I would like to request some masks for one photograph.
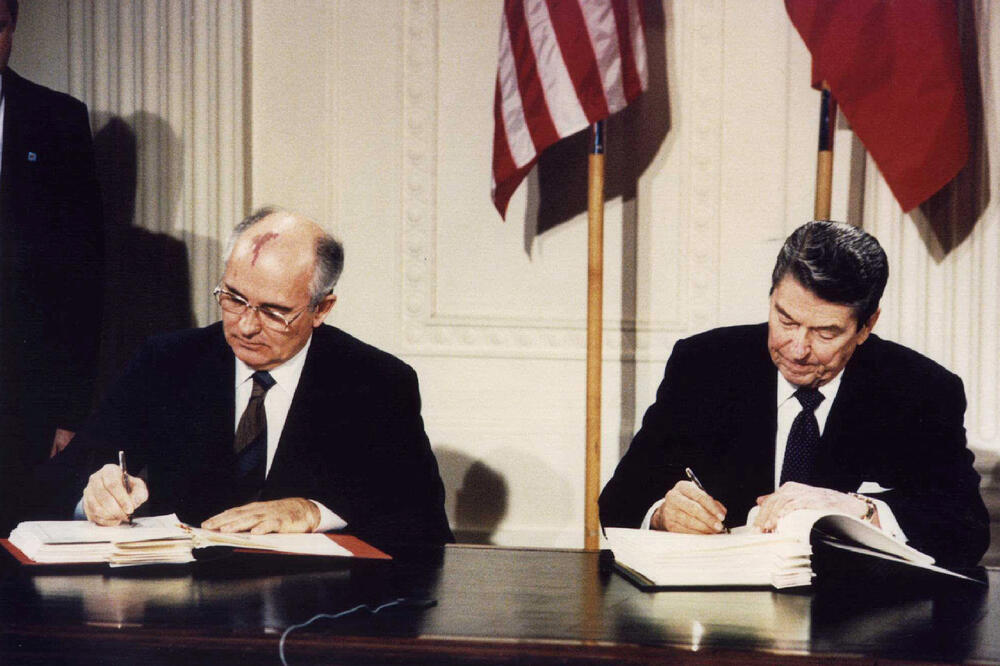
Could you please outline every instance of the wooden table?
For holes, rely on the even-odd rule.
[[[364,603],[373,605],[400,597],[437,600],[437,605],[425,610],[395,609],[320,622],[291,634],[285,650],[289,663],[412,664],[510,663],[528,664],[736,663],[814,663],[818,662],[881,663],[924,661],[1000,663],[1000,571],[990,571],[991,588],[951,590],[936,594],[874,592],[869,586],[823,588],[794,593],[765,590],[642,592],[615,574],[599,573],[597,554],[587,552],[454,546],[388,562],[341,562],[333,565],[265,555],[241,555],[175,568],[64,572],[28,571],[3,554],[0,573],[0,663],[212,664],[277,663],[281,631],[318,613],[332,613]]]

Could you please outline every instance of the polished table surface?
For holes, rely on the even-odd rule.
[[[335,620],[324,619],[291,634],[286,645],[287,663],[440,664],[463,663],[645,663],[671,661],[694,663],[812,663],[836,660],[851,663],[937,662],[1000,663],[1000,570],[988,571],[991,587],[946,589],[933,592],[873,590],[870,585],[834,586],[795,592],[760,590],[642,592],[618,575],[599,571],[597,554],[578,551],[449,546],[445,549],[415,554],[389,562],[342,561],[332,564],[306,558],[239,554],[176,568],[58,571],[36,567],[30,570],[0,552],[0,664],[97,663],[175,664],[278,663],[279,639],[284,629],[320,613],[334,613],[361,604],[375,605],[401,597],[437,601],[431,608],[392,608],[375,615],[361,613]]]

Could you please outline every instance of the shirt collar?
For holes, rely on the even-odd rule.
[[[777,403],[780,408],[786,401],[792,398],[794,393],[799,387],[787,381],[777,368],[778,380]],[[819,392],[824,396],[824,401],[828,404],[832,404],[833,399],[836,397],[843,374],[843,369],[833,379],[818,388]]]
[[[275,381],[277,386],[288,392],[294,392],[303,369],[307,353],[311,345],[311,334],[304,347],[291,358],[280,365],[268,371]],[[251,378],[255,370],[236,357],[236,387],[240,386]]]

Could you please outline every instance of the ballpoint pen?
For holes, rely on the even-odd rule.
[[[687,467],[684,470],[687,477],[691,482],[695,484],[697,488],[701,490],[707,494],[709,494],[691,468]],[[724,518],[721,522],[722,522],[723,528],[723,532],[729,534],[730,530],[725,524]]]
[[[123,485],[127,493],[131,494],[131,484],[126,465],[124,450],[119,450],[118,453],[119,464],[121,471]],[[131,513],[127,517],[127,525],[133,525],[137,524],[132,519]]]

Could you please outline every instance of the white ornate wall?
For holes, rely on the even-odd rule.
[[[574,173],[574,160],[562,156],[526,182],[511,202],[508,220],[502,223],[489,201],[492,101],[501,0],[322,0],[223,2],[53,3],[67,14],[69,90],[87,100],[96,115],[144,110],[162,117],[181,142],[181,197],[169,220],[162,217],[162,187],[155,140],[144,157],[137,218],[188,243],[198,321],[215,317],[203,298],[218,273],[217,244],[249,203],[277,203],[309,212],[345,240],[348,262],[331,322],[406,359],[420,372],[426,427],[441,463],[452,524],[468,536],[504,543],[575,546],[582,543],[586,225],[580,214],[536,236],[541,195],[563,197],[546,179]],[[603,478],[607,478],[652,399],[674,340],[712,326],[764,320],[770,265],[785,234],[811,217],[818,98],[809,87],[810,58],[778,0],[665,0],[649,10],[653,87],[642,102],[609,124],[608,163],[616,170],[606,210]],[[834,217],[862,224],[881,238],[893,269],[878,332],[922,351],[961,373],[970,399],[967,426],[985,472],[998,463],[998,295],[1000,115],[1000,10],[992,0],[975,0],[985,147],[994,164],[977,191],[993,197],[968,220],[972,233],[947,254],[934,243],[926,211],[904,216],[846,127],[837,131]],[[954,194],[949,220],[971,215]]]

